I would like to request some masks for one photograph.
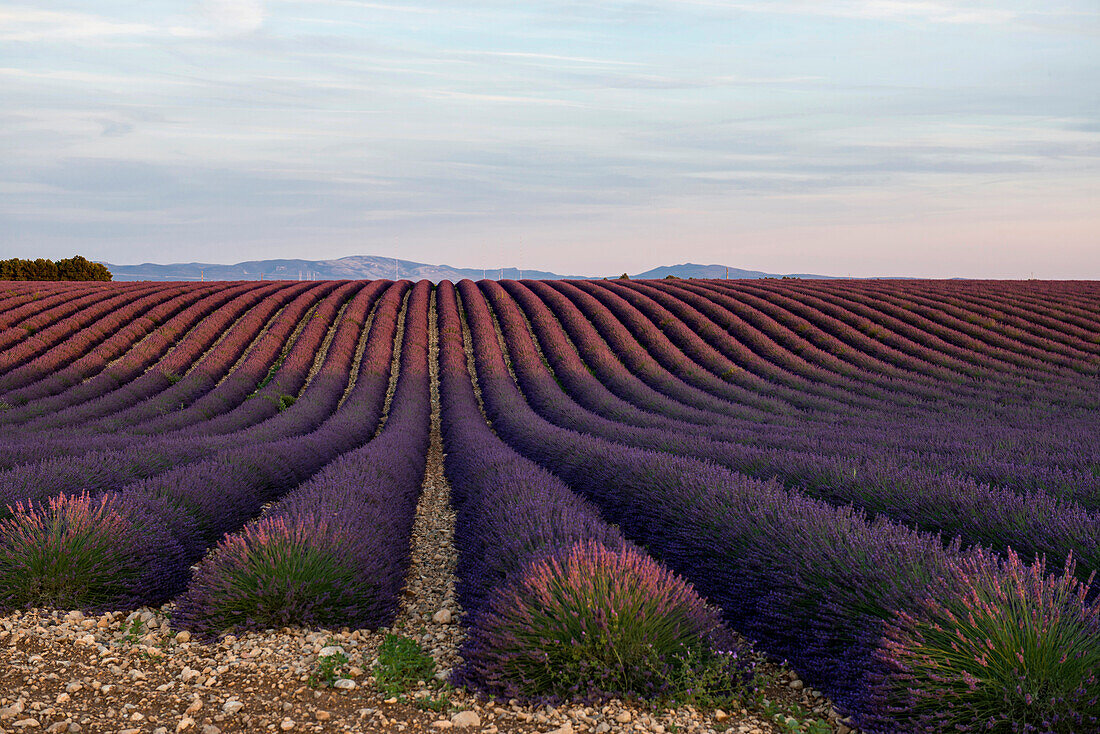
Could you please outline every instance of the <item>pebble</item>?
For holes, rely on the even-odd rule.
[[[464,728],[471,727],[476,727],[480,726],[481,722],[479,715],[475,712],[470,710],[455,713],[451,718],[451,723],[456,727]]]
[[[289,718],[284,718],[280,723],[280,729],[284,731],[292,730],[295,726],[295,722]]]
[[[450,610],[446,608],[443,608],[434,613],[432,617],[432,621],[438,624],[449,624],[452,620],[452,614]]]
[[[333,687],[337,689],[348,690],[354,689],[358,686],[354,680],[345,678],[335,680]]]
[[[234,715],[244,708],[244,703],[235,699],[229,699],[222,707],[223,712],[228,715]]]

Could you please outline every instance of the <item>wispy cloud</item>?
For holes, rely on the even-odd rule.
[[[83,12],[46,10],[35,8],[0,8],[0,41],[17,42],[36,42],[89,41],[131,38],[150,38],[171,36],[189,38],[216,38],[237,36],[254,32],[262,27],[266,14],[262,0],[197,0],[189,14],[174,16],[157,16],[153,21],[124,21]]]
[[[54,11],[26,8],[0,8],[0,41],[16,42],[67,41],[148,34],[156,30],[155,26],[143,23],[113,21],[97,16],[83,13]]]
[[[266,15],[263,0],[198,0],[198,22],[193,26],[176,27],[173,32],[180,35],[186,35],[192,32],[199,35],[205,34],[217,37],[242,35],[260,29],[264,22]]]

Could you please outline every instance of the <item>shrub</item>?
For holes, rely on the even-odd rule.
[[[717,613],[700,599],[688,583],[628,545],[614,550],[596,544],[577,543],[566,552],[547,556],[528,565],[514,582],[504,584],[493,592],[484,611],[475,617],[463,655],[466,662],[458,677],[506,698],[622,697],[631,695],[679,699],[735,694],[744,690],[745,678],[738,662],[744,654],[726,657],[715,652],[725,636]],[[708,691],[692,690],[716,665],[727,669],[727,675],[707,680]]]
[[[275,516],[250,523],[239,533],[226,536],[215,550],[200,566],[186,593],[180,600],[174,624],[210,636],[222,631],[297,625],[342,626],[374,606],[378,590],[360,579],[355,565],[360,559],[351,542],[356,538],[343,531],[341,520],[315,516],[314,522],[304,523],[298,518]]]
[[[1090,584],[1077,581],[1071,559],[1060,576],[1046,573],[1044,560],[1026,566],[1012,550],[1004,561],[984,553],[965,560],[959,573],[972,590],[966,595],[928,601],[914,613],[900,613],[886,629],[885,641],[878,658],[887,667],[877,686],[881,716],[874,722],[886,731],[963,731],[1068,733],[1100,730],[1100,599],[1088,600]]]
[[[379,648],[378,662],[373,671],[376,684],[387,695],[396,695],[406,692],[421,681],[429,682],[433,677],[437,668],[434,659],[423,651],[414,640],[388,633]]]
[[[0,520],[0,609],[35,607],[99,610],[126,608],[146,603],[161,603],[183,584],[183,550],[168,532],[165,517],[171,510],[151,500],[109,492],[96,498],[87,494],[54,497],[43,502],[17,503],[11,517]]]

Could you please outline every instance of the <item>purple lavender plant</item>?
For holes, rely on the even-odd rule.
[[[883,667],[874,689],[879,712],[866,723],[881,731],[955,732],[959,731],[1079,733],[1100,731],[1100,599],[1088,600],[1092,577],[1084,584],[1076,579],[1072,560],[1068,560],[1060,576],[1047,573],[1043,559],[1027,566],[1011,550],[1003,561],[985,552],[962,559],[958,572],[970,593],[931,600],[912,612],[899,612],[888,626],[876,658]]]
[[[172,511],[153,500],[108,493],[94,498],[86,494],[54,497],[43,503],[17,503],[13,517],[0,520],[0,609],[38,607],[101,610],[163,603],[181,584],[185,572],[184,551],[168,531],[164,520]]]
[[[698,676],[703,687],[704,669],[718,667],[728,696],[744,692],[747,681],[734,664],[740,659],[715,653],[716,642],[725,635],[717,611],[705,604],[688,583],[629,544],[614,548],[582,542],[560,552],[531,561],[521,572],[492,592],[486,607],[471,627],[460,679],[475,680],[481,689],[507,697],[537,698],[668,697],[720,694],[724,692],[684,688],[685,677]]]

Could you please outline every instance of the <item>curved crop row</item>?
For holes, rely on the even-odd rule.
[[[28,337],[0,356],[0,362],[6,362],[7,370],[0,377],[0,395],[23,388],[57,373],[60,369],[92,351],[101,349],[113,356],[129,344],[111,343],[111,337],[122,328],[187,289],[171,289],[154,289],[138,298],[119,296],[104,301],[95,308],[84,310],[56,326],[57,334],[42,333],[41,337]]]
[[[124,293],[145,292],[149,290],[148,284],[141,283],[117,284],[74,284],[67,288],[58,283],[36,283],[35,292],[48,294],[33,297],[31,301],[20,305],[5,314],[0,322],[0,353],[4,353],[13,346],[39,333],[63,319],[83,309],[91,307],[97,303]]]
[[[306,435],[224,451],[215,456],[100,495],[62,495],[50,499],[17,504],[13,515],[0,523],[0,607],[50,605],[95,609],[121,608],[160,603],[183,590],[192,564],[223,536],[259,513],[263,504],[281,496],[317,472],[330,461],[370,439],[379,420],[386,383],[368,380],[357,383],[341,406],[321,426]],[[52,549],[46,559],[36,551],[39,547]],[[383,349],[387,373],[391,355]],[[86,520],[96,516],[98,525]]]
[[[836,505],[851,505],[924,529],[961,537],[966,544],[989,544],[999,549],[1012,548],[1029,558],[1047,554],[1053,563],[1062,564],[1071,556],[1077,557],[1085,572],[1100,569],[1100,519],[1078,507],[1059,502],[1041,493],[1020,495],[934,472],[892,466],[887,462],[858,462],[707,439],[703,431],[689,432],[621,425],[588,412],[571,400],[538,358],[535,346],[514,305],[498,295],[494,303],[517,378],[529,405],[550,422],[629,446],[665,451],[674,455],[703,459],[748,475],[782,478],[799,489]],[[462,288],[468,321],[475,336],[475,350],[483,360],[503,360],[484,301],[471,282],[463,281]],[[484,283],[486,290],[493,291],[492,284]]]
[[[149,310],[139,315],[133,310],[140,307],[140,301],[136,301],[99,322],[97,328],[112,334],[93,348],[83,348],[78,344],[66,344],[73,352],[60,354],[58,363],[39,379],[2,395],[0,399],[10,405],[21,405],[57,394],[92,378],[113,362],[125,354],[162,324],[215,291],[214,287],[199,289],[184,289],[166,301],[162,300]]]
[[[457,520],[455,543],[459,551],[459,597],[469,616],[470,632],[462,651],[464,662],[454,678],[479,690],[508,697],[541,698],[641,695],[674,697],[688,693],[676,687],[686,665],[715,666],[726,674],[716,678],[722,690],[689,692],[695,696],[739,693],[744,684],[747,650],[734,648],[718,617],[689,586],[641,552],[598,516],[598,512],[554,477],[508,448],[492,433],[480,411],[467,370],[462,331],[453,285],[445,280],[438,289],[441,410],[447,474],[453,485]]]
[[[66,408],[87,403],[136,380],[150,367],[165,356],[180,338],[205,318],[225,306],[248,287],[239,286],[215,288],[140,340],[124,355],[110,364],[95,376],[52,396],[36,400],[19,408],[10,408],[0,413],[0,423],[22,423],[25,429],[33,430],[29,422],[47,416],[54,416]]]
[[[221,436],[188,436],[177,433],[154,438],[141,437],[119,448],[90,451],[80,456],[57,457],[17,467],[0,474],[0,515],[18,501],[42,501],[49,497],[82,490],[98,493],[114,489],[209,457],[219,451],[286,439],[311,431],[332,413],[336,400],[345,388],[341,385],[338,393],[313,391],[272,419],[232,434]],[[365,311],[381,289],[387,289],[384,299],[389,305],[373,323],[356,384],[362,409],[373,415],[381,414],[399,308],[407,286],[407,281],[387,287],[388,282],[381,281],[365,290],[358,307]],[[343,354],[327,355],[344,367],[354,351],[347,343],[357,339],[361,322],[350,320],[337,329],[349,336],[339,341]]]
[[[309,624],[330,627],[374,628],[392,622],[409,562],[411,530],[428,447],[431,406],[428,361],[428,328],[429,284],[422,280],[410,293],[394,405],[378,438],[330,463],[313,478],[275,503],[263,516],[223,539],[200,565],[186,593],[179,599],[173,623],[209,635],[229,630]]]
[[[184,378],[194,372],[206,370],[205,363],[219,359],[225,350],[244,347],[236,333],[248,328],[255,328],[257,334],[265,320],[306,288],[308,284],[287,284],[270,283],[260,287],[250,284],[223,307],[207,315],[186,333],[167,336],[178,339],[167,354],[135,380],[118,386],[89,401],[68,407],[55,414],[32,419],[23,426],[26,431],[54,431],[64,426],[69,437],[75,432],[89,433],[100,432],[105,428],[116,430],[121,426],[105,424],[101,426],[97,421],[115,418],[123,414],[140,416],[144,410],[158,415],[159,409],[148,410],[157,396],[169,406],[176,405],[183,400],[192,378],[184,382]],[[0,458],[0,465],[9,465],[13,459]],[[169,397],[162,397],[170,389]]]
[[[944,547],[935,536],[916,533],[884,521],[869,522],[851,510],[839,509],[697,461],[627,447],[553,426],[531,414],[503,365],[475,348],[479,381],[494,428],[516,449],[552,470],[593,501],[630,536],[685,575],[723,609],[725,617],[775,655],[787,658],[810,679],[869,724],[889,712],[876,709],[872,689],[895,673],[880,668],[883,632],[896,613],[916,613],[928,599],[966,601],[967,587],[959,570],[971,562],[993,577],[1000,575],[999,561]],[[1062,702],[1063,714],[1097,722],[1097,702],[1079,698]],[[1087,669],[1077,685],[1094,682],[1095,669]],[[1041,646],[1037,654],[1051,655],[1051,648]],[[1086,611],[1069,609],[1087,619]]]

